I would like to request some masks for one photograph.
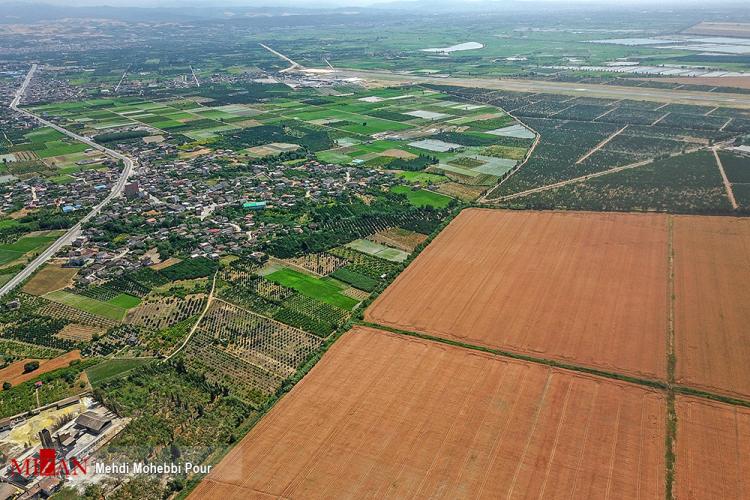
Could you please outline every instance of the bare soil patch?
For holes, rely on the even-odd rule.
[[[28,373],[24,373],[24,365],[30,361],[34,361],[34,359],[26,359],[13,363],[0,371],[0,382],[9,382],[14,386],[37,377],[43,374],[60,368],[67,367],[73,361],[81,359],[80,351],[74,350],[52,359],[46,360],[42,359],[38,360],[40,365],[38,369]]]
[[[665,379],[668,281],[668,227],[666,215],[634,214],[514,211],[470,209],[462,212],[414,261],[374,303],[364,314],[367,321],[405,330],[421,332],[448,339],[644,377]]]
[[[499,357],[434,342],[359,327],[344,335],[312,370],[215,468],[191,495],[191,499],[266,498],[316,499],[321,498],[609,498],[664,498],[665,396],[643,387]]]

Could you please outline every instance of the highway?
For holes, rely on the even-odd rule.
[[[383,70],[364,70],[335,68],[338,76],[353,77],[371,81],[379,81],[385,84],[405,83],[447,85],[495,90],[504,90],[520,92],[560,94],[575,96],[614,99],[626,99],[710,106],[717,106],[750,109],[750,95],[745,94],[714,92],[705,92],[595,84],[515,79],[503,79],[487,77],[442,77],[415,75]]]
[[[59,251],[63,246],[68,245],[80,234],[81,226],[100,213],[103,208],[122,192],[127,181],[133,172],[135,162],[130,158],[118,152],[100,145],[92,140],[69,131],[24,109],[18,107],[37,68],[37,64],[33,64],[10,104],[11,109],[34,119],[45,126],[50,127],[68,136],[123,162],[124,166],[120,176],[108,195],[88,212],[80,221],[54,242],[0,289],[0,297],[5,295],[25,280]]]

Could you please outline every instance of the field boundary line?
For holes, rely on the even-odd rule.
[[[667,113],[660,117],[650,124],[651,128],[652,127],[656,125],[666,118],[671,114],[671,112],[667,112]]]
[[[712,150],[719,171],[721,175],[726,192],[733,209],[737,210],[739,207],[733,192],[732,185],[727,176],[724,169],[722,160],[721,160],[716,147],[715,146]]]
[[[218,275],[218,271],[216,271],[213,276],[212,287],[207,299],[205,307],[194,324],[183,342],[177,349],[164,359],[165,362],[168,361],[181,351],[187,344],[197,330],[204,317],[208,311],[214,299],[214,294],[216,286],[216,280]]]
[[[554,359],[542,358],[515,352],[481,346],[433,336],[428,334],[400,329],[365,321],[361,321],[359,325],[373,328],[384,331],[436,342],[486,353],[566,370],[573,371],[636,384],[666,391],[668,387],[667,382],[654,379],[650,379],[628,375],[616,372],[610,372],[605,370],[562,362]]]
[[[675,447],[677,428],[677,416],[675,406],[675,394],[674,390],[676,359],[674,343],[675,335],[675,294],[674,241],[674,217],[670,214],[667,218],[668,233],[667,246],[667,320],[667,378],[668,388],[666,396],[665,461],[665,499],[674,500],[674,480],[676,459],[675,454]]]
[[[750,399],[744,399],[710,392],[696,388],[682,385],[671,385],[664,381],[634,376],[616,372],[612,372],[596,368],[562,362],[554,359],[542,358],[515,352],[481,346],[433,336],[428,334],[401,329],[366,321],[360,321],[353,324],[368,327],[383,331],[440,343],[509,358],[566,370],[634,384],[667,392],[671,390],[676,393],[693,396],[737,406],[750,407]]]
[[[580,164],[590,157],[623,132],[627,129],[629,125],[625,125],[625,126],[618,130],[602,141],[576,161],[576,165]]]

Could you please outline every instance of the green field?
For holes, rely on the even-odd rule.
[[[64,290],[58,290],[44,295],[47,299],[73,307],[86,312],[121,322],[126,313],[126,309],[122,307],[83,296],[71,293]]]
[[[121,293],[113,298],[107,301],[107,303],[125,309],[129,309],[135,307],[139,305],[142,299],[123,293]]]
[[[286,268],[282,268],[266,276],[267,279],[276,283],[293,289],[303,294],[330,304],[347,310],[351,310],[357,305],[358,301],[340,293],[345,287],[337,281],[326,279],[321,279]]]
[[[397,177],[405,180],[410,183],[431,184],[437,184],[447,182],[448,178],[441,175],[428,173],[417,171],[403,171],[396,174]]]
[[[147,358],[138,358],[134,359],[115,359],[107,360],[92,367],[87,369],[86,373],[89,379],[90,384],[94,387],[104,381],[125,373],[153,361],[153,359]]]
[[[411,204],[418,207],[430,206],[436,208],[444,208],[448,206],[452,200],[450,197],[430,191],[422,189],[415,190],[407,186],[393,186],[391,189],[392,192],[405,195]]]
[[[58,237],[54,236],[25,236],[12,243],[0,245],[0,265],[8,263],[21,257],[25,254],[33,251],[40,250],[53,242]]]

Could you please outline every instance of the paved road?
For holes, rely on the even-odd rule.
[[[336,71],[340,76],[355,77],[373,81],[382,81],[388,83],[423,83],[524,92],[547,93],[618,99],[627,99],[700,105],[730,107],[750,109],[750,95],[715,92],[703,92],[608,85],[512,79],[496,79],[485,77],[440,77],[406,74],[383,70],[362,70],[337,68]]]
[[[17,108],[37,68],[35,63],[31,68],[11,103],[10,108],[62,133],[123,162],[124,166],[123,170],[109,194],[75,225],[69,229],[20,272],[0,288],[0,297],[5,295],[25,280],[64,246],[69,244],[80,234],[81,226],[100,213],[103,207],[105,206],[122,192],[127,181],[133,171],[134,161],[130,158],[118,152],[102,146],[92,140],[69,131],[24,109]]]

